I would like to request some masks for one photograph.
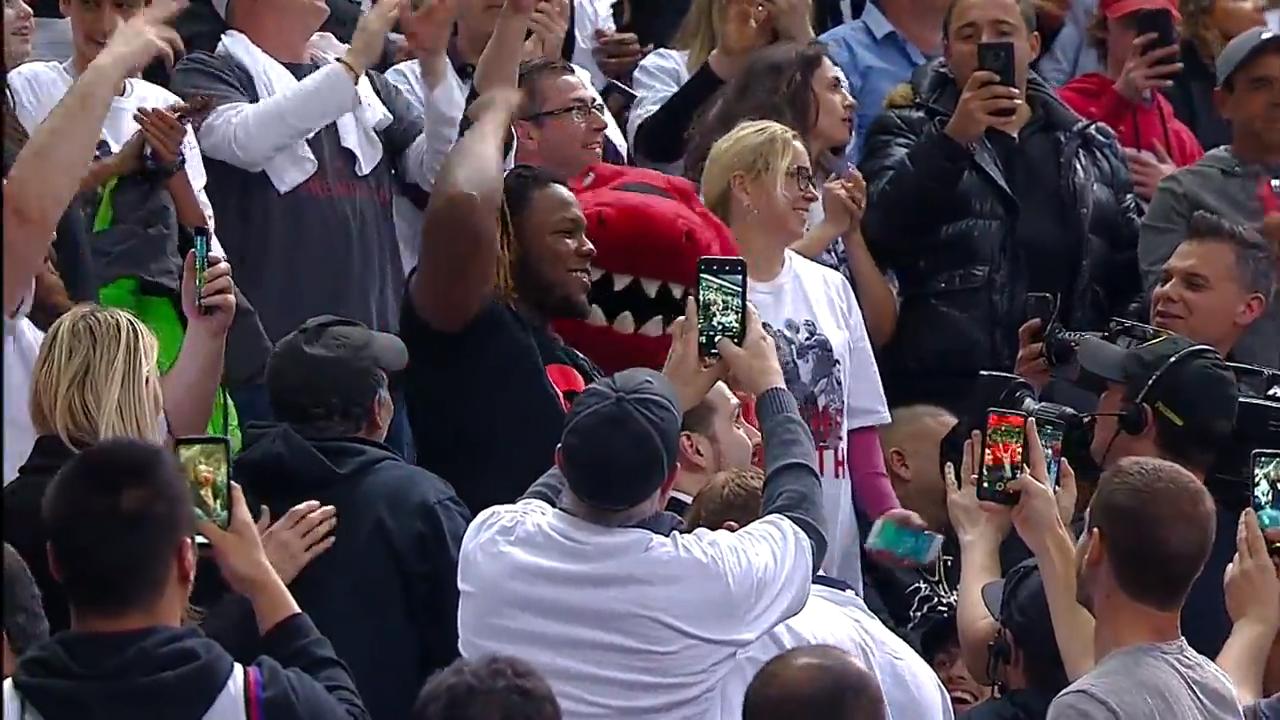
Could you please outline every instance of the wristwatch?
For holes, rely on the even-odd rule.
[[[180,152],[174,162],[166,165],[157,160],[150,145],[143,150],[143,162],[142,173],[161,181],[166,181],[185,168],[185,155]]]

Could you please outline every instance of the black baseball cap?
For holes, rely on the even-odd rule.
[[[1280,46],[1280,33],[1263,26],[1259,26],[1242,33],[1231,40],[1220,53],[1215,63],[1217,83],[1219,87],[1224,87],[1236,70],[1269,47]]]
[[[1063,665],[1055,636],[1047,598],[1038,564],[1034,557],[1012,567],[1003,579],[989,582],[982,587],[981,594],[986,609],[1000,625],[1011,633],[1018,648],[1023,654],[1036,659],[1038,667],[1062,669]]]
[[[274,412],[283,420],[298,421],[331,419],[372,402],[382,382],[381,375],[402,371],[408,365],[408,352],[403,342],[396,335],[374,331],[358,321],[330,315],[311,318],[277,343],[268,361],[266,376],[269,398]]]
[[[585,503],[601,510],[618,511],[634,507],[657,491],[676,466],[678,441],[682,419],[676,394],[668,379],[651,369],[637,368],[617,373],[586,388],[574,402],[565,422],[560,449],[560,468],[572,493]]]
[[[1229,438],[1234,428],[1239,394],[1237,379],[1217,351],[1176,335],[1168,335],[1136,347],[1124,349],[1093,336],[1082,339],[1077,350],[1082,370],[1107,381],[1125,385],[1125,400],[1134,401],[1143,393],[1142,401],[1183,431],[1209,443]]]

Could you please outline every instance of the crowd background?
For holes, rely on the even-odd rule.
[[[1280,535],[1275,508],[1251,508],[1248,452],[1280,446],[1280,4],[1253,0],[25,0],[4,0],[4,715],[27,718],[823,718],[856,719],[1280,718]],[[699,349],[696,261],[738,255],[747,271],[743,341]],[[197,517],[174,441],[224,437],[232,455],[226,528]],[[1008,505],[982,495],[986,410],[992,406],[1029,415]],[[865,545],[874,526],[938,534],[941,550],[924,562]],[[1036,426],[1059,419],[1069,431],[1061,458],[1041,447]]]

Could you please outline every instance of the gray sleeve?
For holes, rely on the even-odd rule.
[[[781,514],[793,521],[809,538],[813,547],[813,560],[815,574],[822,564],[827,544],[822,525],[822,493],[820,476],[816,467],[816,450],[809,430],[802,420],[795,399],[786,388],[773,388],[757,398],[757,413],[763,438],[765,466],[765,479],[762,514]]]
[[[1193,212],[1181,181],[1176,174],[1161,182],[1142,222],[1138,246],[1139,263],[1145,298],[1149,300],[1151,293],[1161,280],[1164,264],[1185,238]]]
[[[1059,694],[1049,707],[1047,720],[1123,720],[1120,715],[1091,695],[1083,691],[1070,691]]]
[[[533,499],[542,501],[554,507],[558,506],[562,492],[566,485],[566,481],[558,467],[553,466],[533,483],[519,500]]]

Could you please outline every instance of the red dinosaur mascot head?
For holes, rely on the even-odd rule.
[[[669,348],[671,323],[683,314],[685,293],[694,291],[697,260],[704,256],[736,256],[740,254],[728,228],[701,203],[696,186],[684,179],[641,168],[600,164],[571,184],[587,220],[587,233],[597,252],[592,264],[591,311],[587,320],[558,320],[554,326],[568,344],[589,357],[608,374],[632,367],[662,368]]]

